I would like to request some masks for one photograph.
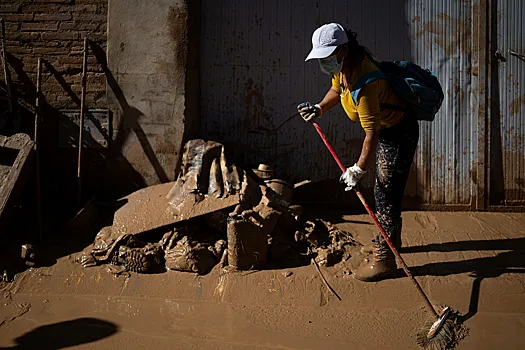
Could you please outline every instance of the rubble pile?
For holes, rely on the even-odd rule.
[[[353,247],[357,244],[351,235],[320,219],[305,221],[302,216],[303,210],[301,206],[292,204],[293,187],[284,180],[276,178],[273,170],[268,165],[261,165],[256,169],[244,171],[227,161],[223,145],[213,141],[191,140],[185,145],[180,175],[176,181],[140,190],[124,199],[125,204],[115,213],[112,225],[103,228],[98,234],[90,251],[84,253],[78,260],[86,267],[104,264],[109,264],[120,267],[114,271],[128,270],[143,273],[171,270],[186,271],[206,275],[216,264],[235,270],[259,269],[285,261],[309,261],[313,256],[319,264],[329,266],[349,258]]]

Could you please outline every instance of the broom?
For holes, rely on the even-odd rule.
[[[366,210],[373,220],[390,248],[398,260],[407,276],[408,276],[423,299],[428,310],[432,317],[432,319],[426,322],[424,326],[417,335],[417,342],[422,348],[431,350],[450,349],[454,348],[459,340],[463,339],[466,335],[468,330],[458,321],[457,312],[453,312],[451,308],[447,306],[435,308],[430,302],[428,298],[417,281],[410,272],[406,264],[371,210],[360,191],[356,188],[353,189],[361,201]],[[313,125],[340,168],[343,173],[347,170],[346,169],[323,133],[319,125],[315,121],[311,121]]]

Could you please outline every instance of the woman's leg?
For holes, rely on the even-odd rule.
[[[400,246],[402,226],[401,209],[404,193],[417,145],[419,134],[417,122],[406,123],[406,122],[399,125],[381,132],[381,134],[376,154],[376,179],[374,188],[374,192],[377,218],[393,242]]]
[[[418,122],[414,119],[408,119],[395,126],[381,131],[376,154],[376,178],[374,190],[377,217],[384,230],[395,243],[400,246],[401,232],[402,228],[401,207],[404,192],[419,137]],[[371,251],[372,255],[367,264],[358,269],[354,274],[355,278],[364,281],[374,281],[387,277],[396,270],[395,257],[379,232],[372,246]]]

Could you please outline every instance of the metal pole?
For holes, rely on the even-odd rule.
[[[36,186],[37,206],[38,228],[40,241],[42,242],[43,238],[42,217],[41,194],[40,164],[39,124],[40,104],[41,87],[42,73],[41,75],[42,65],[41,58],[38,58],[37,69],[36,99],[35,106],[34,136],[34,147],[36,159]]]
[[[6,50],[6,35],[5,22],[3,18],[1,19],[2,41],[2,61],[3,67],[6,86],[8,98],[8,108],[10,116],[12,116],[13,108],[12,104],[11,85],[10,77],[8,67],[7,57]]]
[[[83,136],[85,109],[86,85],[87,62],[88,46],[88,42],[86,37],[84,40],[83,62],[82,75],[82,85],[80,113],[79,128],[78,156],[77,177],[77,207],[80,208],[82,201],[82,187],[81,170],[82,158]]]

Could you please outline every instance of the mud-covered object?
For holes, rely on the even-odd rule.
[[[295,238],[298,244],[307,245],[309,250],[315,255],[315,259],[318,264],[325,266],[332,266],[338,263],[349,259],[353,250],[360,245],[352,236],[349,232],[341,230],[327,221],[318,219],[305,222],[304,231],[296,231]]]
[[[165,251],[166,268],[169,270],[192,272],[199,274],[206,274],[218,263],[226,246],[226,242],[222,240],[217,241],[214,245],[196,242],[192,242],[187,236],[185,236],[177,242],[175,246]]]
[[[115,265],[119,265],[123,266],[128,270],[140,273],[150,273],[164,270],[163,263],[163,257],[164,253],[158,244],[148,243],[140,247],[130,247],[126,245],[121,245],[119,248],[118,254]]]
[[[261,200],[257,205],[249,209],[243,210],[240,204],[228,218],[227,232],[228,244],[228,260],[229,266],[235,269],[248,269],[264,265],[268,259],[268,235],[273,232],[277,225],[283,211],[287,210],[280,196],[268,188],[263,187]]]
[[[104,264],[110,264],[122,266],[127,270],[142,273],[147,273],[156,272],[164,269],[163,250],[159,243],[153,243],[145,242],[132,235],[122,235],[115,239],[111,236],[111,226],[103,228],[96,237],[94,242],[93,249],[89,252],[81,254],[78,260],[84,267],[89,267]]]
[[[244,172],[228,161],[226,157],[223,144],[212,141],[206,141],[199,139],[195,139],[187,142],[184,148],[181,171],[180,175],[178,179],[181,184],[180,188],[176,188],[168,194],[168,199],[172,205],[177,206],[179,202],[183,201],[185,196],[191,194],[204,195],[219,198],[223,198],[238,193],[241,189],[244,176]]]

